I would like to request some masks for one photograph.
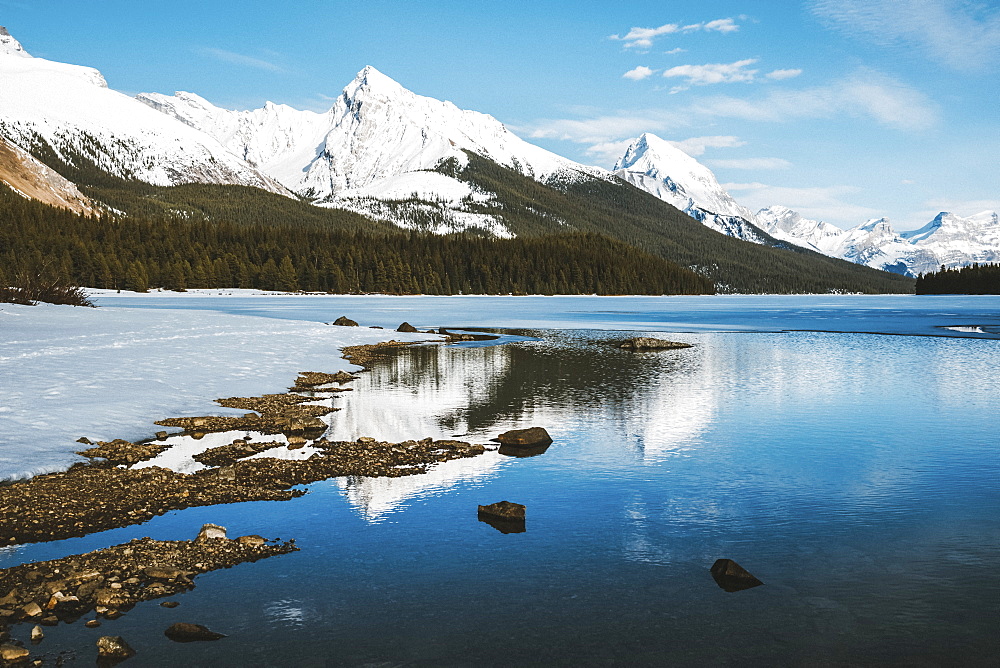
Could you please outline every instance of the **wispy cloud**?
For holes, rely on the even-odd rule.
[[[853,226],[871,218],[881,215],[879,211],[873,208],[851,203],[842,199],[860,192],[858,187],[842,185],[800,188],[775,186],[757,182],[749,183],[723,183],[723,188],[734,194],[739,201],[753,210],[757,210],[778,203],[797,211],[806,219],[823,220],[846,227]]]
[[[862,69],[850,76],[822,86],[794,89],[768,89],[768,94],[745,98],[730,96],[712,96],[696,98],[686,105],[678,105],[665,109],[624,110],[615,113],[583,112],[580,118],[542,119],[521,129],[532,137],[562,139],[599,147],[604,144],[619,142],[648,131],[676,136],[679,130],[705,124],[721,118],[729,118],[770,123],[784,123],[807,119],[821,119],[843,117],[862,117],[888,127],[904,131],[919,131],[935,126],[939,121],[939,112],[935,103],[920,92],[890,77],[870,69]],[[600,155],[602,151],[595,147],[594,155]]]
[[[986,70],[1000,59],[1000,9],[995,2],[983,3],[964,0],[808,0],[813,13],[837,29],[864,38],[878,38],[872,41],[877,44],[895,44],[908,47],[913,54],[925,55],[956,70]]]
[[[693,137],[679,141],[669,141],[669,143],[693,157],[697,157],[703,155],[708,148],[729,148],[740,147],[747,143],[734,136],[730,136],[707,136]]]
[[[689,33],[698,31],[728,33],[738,31],[739,27],[731,17],[707,22],[685,25],[670,23],[653,28],[633,27],[629,32],[622,36],[617,34],[609,36],[609,39],[625,42],[623,47],[633,49],[649,49],[656,38],[664,35],[682,33]]]
[[[700,86],[723,83],[746,82],[751,82],[756,78],[757,70],[747,68],[758,61],[754,59],[746,59],[730,63],[718,63],[699,65],[681,65],[667,69],[662,76],[666,78],[686,78],[686,86],[674,88],[673,92],[684,89],[688,86],[696,85]]]
[[[646,79],[658,71],[645,66],[638,66],[633,69],[623,74],[623,77],[633,80],[639,80]]]
[[[773,80],[784,80],[797,77],[802,74],[803,70],[801,69],[778,69],[766,74],[766,78]]]
[[[245,55],[217,48],[209,47],[205,47],[199,51],[218,60],[229,63],[263,70],[273,72],[280,72],[284,69],[271,62]]]
[[[779,170],[791,168],[793,164],[786,160],[779,158],[744,158],[742,159],[715,159],[707,161],[707,164],[713,167],[720,168],[761,171],[766,170]]]
[[[675,48],[664,52],[664,55],[676,55],[681,53],[685,53],[687,50],[680,47]]]

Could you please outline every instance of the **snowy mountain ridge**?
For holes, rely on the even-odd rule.
[[[897,233],[886,218],[873,219],[847,230],[822,222],[805,219],[787,207],[773,206],[757,212],[757,221],[760,227],[776,238],[832,256],[881,269],[912,275],[938,270],[942,265],[951,268],[972,264],[1000,262],[1000,223],[996,212],[986,211],[965,218],[944,211],[921,229]]]
[[[464,202],[488,203],[492,197],[451,176],[433,170],[449,160],[461,168],[467,165],[467,150],[544,183],[554,178],[610,178],[608,171],[578,164],[520,139],[489,114],[459,109],[455,104],[415,94],[370,65],[359,72],[325,113],[302,111],[268,102],[261,110],[237,111],[222,109],[191,93],[178,92],[171,96],[153,93],[140,94],[137,99],[206,133],[296,193],[318,204],[350,209],[407,226],[390,209],[432,207],[445,214],[453,230],[479,226],[501,236],[511,236],[498,217],[465,211]],[[425,203],[393,204],[415,197]]]
[[[897,233],[886,218],[871,219],[853,228],[845,230],[825,222],[807,219],[787,207],[775,205],[754,213],[737,203],[719,183],[713,173],[695,159],[656,135],[646,133],[633,140],[615,166],[613,172],[630,183],[666,201],[715,230],[747,241],[765,243],[762,232],[773,238],[834,257],[875,268],[913,276],[940,268],[1000,261],[1000,227],[997,223],[997,213],[988,211],[966,218],[943,212],[930,223],[919,230]]]
[[[88,160],[104,171],[125,179],[137,179],[156,185],[174,185],[182,183],[225,183],[249,185],[284,194],[288,191],[272,179],[262,174],[209,137],[150,109],[128,96],[110,89],[101,73],[93,68],[61,63],[33,57],[4,29],[0,35],[0,135],[26,151],[42,142],[47,143],[62,162],[79,167]]]
[[[615,175],[667,202],[713,229],[727,235],[756,243],[764,243],[765,239],[755,224],[754,215],[750,210],[738,204],[727,191],[721,187],[713,173],[695,159],[665,140],[651,133],[645,133],[631,142],[612,170]]]

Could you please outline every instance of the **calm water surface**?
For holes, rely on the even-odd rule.
[[[155,519],[145,525],[1,553],[0,566],[76,553],[146,535],[162,539],[191,538],[204,521],[227,525],[232,536],[250,533],[298,540],[301,552],[202,576],[175,611],[147,603],[94,631],[79,624],[48,630],[46,644],[80,647],[78,663],[90,663],[97,635],[122,634],[139,652],[135,665],[246,666],[782,665],[795,666],[903,665],[996,665],[1000,610],[1000,460],[997,449],[1000,343],[994,340],[860,334],[690,332],[669,337],[696,344],[689,350],[633,354],[612,347],[625,333],[602,329],[524,329],[514,341],[496,346],[420,346],[404,350],[363,375],[330,418],[332,438],[454,436],[480,443],[509,428],[544,425],[556,441],[543,456],[515,459],[494,453],[444,465],[425,475],[396,479],[340,479],[317,484],[300,500],[191,509]],[[476,519],[476,505],[504,499],[527,505],[526,533],[503,534]],[[707,569],[718,557],[732,558],[765,582],[765,586],[730,594],[717,587]],[[162,629],[175,621],[196,621],[231,636],[215,643],[174,644],[162,637]]]

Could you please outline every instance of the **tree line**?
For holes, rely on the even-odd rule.
[[[965,267],[949,269],[942,265],[939,271],[925,273],[918,276],[915,289],[916,294],[1000,294],[1000,264],[980,264],[976,263]]]
[[[104,214],[87,218],[25,198],[4,187],[0,189],[0,285],[9,285],[20,275],[50,275],[68,283],[92,287],[136,290],[238,287],[270,290],[348,293],[432,294],[702,294],[714,292],[711,281],[687,269],[613,239],[594,233],[555,234],[529,238],[497,239],[457,234],[441,236],[416,232],[369,232],[312,225],[281,224],[270,221],[264,224],[165,215],[145,216]]]

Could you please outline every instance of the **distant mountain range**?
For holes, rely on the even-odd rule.
[[[269,103],[251,112],[221,109],[193,93],[125,95],[110,89],[98,70],[31,57],[5,29],[0,28],[0,180],[29,197],[48,192],[46,201],[85,212],[109,206],[122,211],[157,211],[185,216],[205,216],[213,207],[182,199],[170,188],[184,184],[255,187],[276,197],[303,200],[322,208],[356,212],[375,223],[434,233],[464,232],[504,238],[575,231],[600,233],[640,247],[711,278],[720,290],[745,292],[908,291],[911,285],[857,264],[885,267],[874,252],[841,253],[802,235],[773,209],[755,215],[737,203],[718,183],[711,171],[666,141],[648,133],[634,141],[612,171],[583,165],[521,140],[493,117],[413,93],[370,66],[361,71],[324,114]],[[895,253],[891,269],[901,272],[911,256]],[[903,238],[900,243],[927,243],[937,232]],[[817,223],[832,239],[838,228]]]

